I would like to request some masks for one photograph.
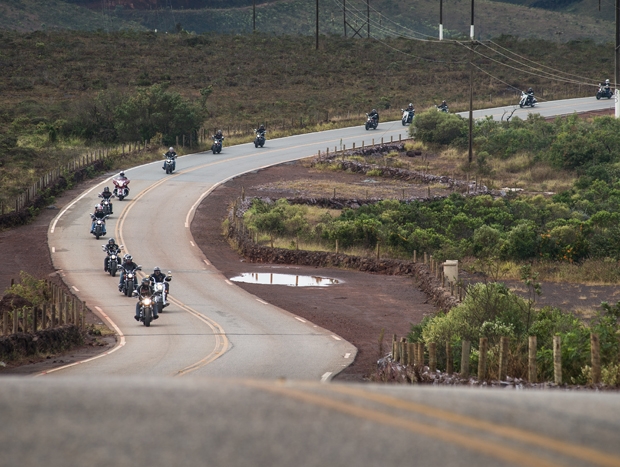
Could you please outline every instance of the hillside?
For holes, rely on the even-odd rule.
[[[194,32],[241,33],[252,32],[252,0],[112,0],[108,1],[78,0],[45,2],[41,0],[11,0],[0,4],[0,28],[27,31],[51,28],[113,31],[123,29],[144,27],[153,30],[173,32],[180,28]],[[477,39],[489,39],[504,34],[527,38],[537,38],[553,41],[562,41],[590,39],[596,42],[614,42],[613,3],[602,1],[602,10],[598,11],[598,0],[563,1],[533,0],[490,1],[476,1],[475,28]],[[423,38],[438,36],[438,2],[434,0],[420,0],[414,3],[397,0],[372,0],[370,14],[370,32],[373,37],[399,36]],[[256,30],[264,33],[313,35],[315,30],[315,3],[304,0],[259,1],[256,10]],[[469,35],[470,2],[459,0],[444,0],[444,37],[449,38],[463,38]],[[340,0],[323,0],[320,5],[320,30],[322,34],[343,34],[342,4]],[[347,4],[347,19],[351,27],[365,32],[366,3],[362,0],[349,0]],[[551,9],[535,8],[546,5]],[[347,34],[354,35],[350,27]]]

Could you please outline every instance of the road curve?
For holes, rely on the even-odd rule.
[[[175,272],[171,290],[172,304],[148,330],[133,320],[134,299],[123,297],[116,290],[116,280],[104,274],[101,267],[103,256],[100,247],[107,237],[98,241],[88,234],[89,214],[97,200],[96,195],[110,180],[90,189],[61,211],[51,224],[48,239],[54,264],[60,270],[65,282],[115,329],[121,338],[117,347],[109,356],[61,370],[63,374],[98,375],[210,375],[222,377],[280,377],[322,380],[329,379],[352,361],[356,350],[341,338],[261,301],[233,285],[214,269],[193,242],[189,227],[195,207],[216,185],[234,176],[263,167],[309,156],[329,150],[404,139],[408,130],[397,121],[381,123],[378,130],[365,131],[362,126],[296,136],[268,141],[265,148],[256,149],[251,143],[225,148],[222,154],[203,153],[179,157],[176,174],[166,176],[159,163],[148,164],[125,171],[131,180],[131,195],[126,201],[115,201],[115,214],[108,222],[108,234],[115,237],[147,272],[157,265]],[[517,109],[515,114],[524,117],[532,111],[545,115],[570,113],[611,107],[613,102],[585,98],[541,103],[536,109]],[[500,120],[510,108],[495,108],[475,112],[476,119],[487,115]]]

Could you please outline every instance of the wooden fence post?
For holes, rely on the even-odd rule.
[[[81,316],[81,329],[84,330],[85,328],[85,321],[86,305],[85,301],[82,301]]]
[[[537,336],[529,336],[528,343],[528,381],[531,383],[537,383],[537,364],[536,360],[537,348]]]
[[[415,347],[415,343],[408,343],[407,354],[408,359],[407,360],[407,364],[410,366],[415,365],[414,352]]]
[[[406,338],[402,337],[400,343],[400,363],[405,364],[407,363],[407,349],[408,351],[407,345]]]
[[[51,307],[51,311],[50,324],[49,328],[54,328],[56,324],[56,304],[54,303],[52,303]]]
[[[417,363],[419,367],[423,368],[424,366],[424,342],[420,342],[418,343],[417,344]]]
[[[600,344],[599,335],[591,332],[591,356],[592,378],[592,384],[599,384],[601,381],[601,373],[600,350]]]
[[[554,382],[558,385],[562,383],[562,372],[561,349],[561,338],[558,334],[553,337],[553,350],[554,372]]]
[[[400,349],[399,342],[395,337],[393,345],[394,352],[393,355],[393,361],[397,363],[399,362],[400,356]]]
[[[498,378],[500,381],[505,380],[507,372],[508,361],[508,357],[509,337],[500,337],[500,346],[499,367]]]
[[[42,307],[42,308],[41,329],[44,330],[46,329],[47,323],[47,305],[45,302]]]
[[[452,375],[453,371],[452,351],[451,346],[451,344],[448,340],[446,343],[446,372],[448,375]]]
[[[478,378],[480,382],[486,380],[487,364],[488,342],[488,338],[480,338],[479,343],[479,349],[478,372]]]
[[[13,325],[12,334],[16,334],[18,331],[18,327],[19,323],[18,322],[18,318],[19,314],[17,310],[13,310]]]
[[[432,342],[430,342],[428,347],[429,357],[429,368],[431,372],[435,373],[437,368],[436,349],[436,343]]]
[[[39,308],[37,307],[34,308],[33,317],[33,333],[36,333],[38,324],[37,316],[39,312]]]
[[[470,341],[464,340],[462,341],[461,364],[461,372],[460,370],[461,377],[469,378],[469,365],[471,345]]]

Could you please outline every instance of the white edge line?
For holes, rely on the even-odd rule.
[[[194,247],[196,246],[193,241],[190,240],[190,244]]]
[[[344,356],[345,360],[346,359],[350,358],[351,354],[352,353],[346,353]]]
[[[268,302],[262,300],[258,298],[256,300],[261,303],[267,305],[268,305]]]
[[[73,286],[71,287],[77,292],[79,292],[79,289],[77,287]]]
[[[331,335],[332,338],[339,341],[342,339],[334,335]]]
[[[55,253],[55,247],[52,247],[52,253]]]
[[[328,381],[328,380],[332,374],[332,372],[327,372],[323,374],[320,381],[323,383]]]
[[[307,323],[305,322],[307,321],[301,318],[296,316],[295,319],[303,323]]]
[[[229,285],[234,285],[230,280],[226,279],[225,278],[225,282]]]
[[[121,348],[126,344],[126,340],[124,335],[118,326],[103,312],[101,308],[96,306],[95,308],[110,324],[114,329],[120,338],[120,340],[115,347],[111,350],[90,358],[59,367],[42,372],[38,374],[34,375],[34,377],[38,377],[42,376],[75,366],[93,361],[113,353]]]

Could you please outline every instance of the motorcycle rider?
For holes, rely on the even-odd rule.
[[[266,130],[264,124],[261,124],[256,131],[257,135],[258,135],[264,138],[265,136]]]
[[[533,87],[529,87],[527,91],[527,103],[529,104],[533,103],[534,99],[534,92],[532,88]]]
[[[367,115],[374,120],[377,125],[379,122],[379,115],[376,109],[372,109],[372,111]]]
[[[124,171],[121,171],[119,174],[114,180],[125,181],[129,181],[127,177],[125,175]],[[127,194],[128,194],[130,190],[127,183],[125,186],[126,191],[127,189]],[[117,189],[115,188],[115,194],[119,194],[116,192]]]
[[[406,109],[409,113],[410,112],[414,111],[414,107],[412,103],[409,103]]]
[[[166,296],[169,292],[169,283],[168,283],[170,279],[166,280],[167,278],[166,274],[162,273],[160,267],[156,266],[153,271],[153,272],[149,277],[149,279],[153,288],[155,283],[163,283],[165,288]],[[163,305],[164,308],[170,304],[166,302]]]
[[[114,254],[118,255],[120,253],[121,249],[119,245],[115,243],[115,239],[114,238],[110,238],[107,243],[104,247],[104,251],[106,252],[106,256],[104,259],[104,271],[108,273],[108,259],[110,255]]]
[[[123,292],[123,284],[126,272],[135,270],[138,266],[133,260],[132,256],[130,254],[126,254],[123,258],[122,268],[119,280],[119,284],[118,286],[119,292]],[[134,291],[137,285],[134,280]]]
[[[140,320],[140,303],[143,298],[147,297],[151,297],[153,293],[151,285],[149,279],[145,277],[142,281],[138,289],[134,293],[138,298],[136,305],[136,310],[134,318],[138,321]],[[156,307],[153,307],[153,320],[158,319],[158,315]]]
[[[94,233],[96,219],[105,219],[106,215],[103,210],[103,206],[100,204],[95,205],[95,210],[93,214],[91,214],[92,221],[91,225],[91,229],[90,233]],[[105,223],[103,223],[103,235],[107,234],[106,233]]]
[[[170,147],[169,149],[164,155],[165,158],[169,158],[173,159],[172,167],[174,172],[176,165],[176,161],[177,153],[175,152],[173,147]],[[163,169],[165,170],[165,162],[162,168]]]
[[[111,199],[113,197],[113,193],[111,192],[109,187],[105,186],[107,187],[104,187],[103,192],[98,195],[101,198],[108,201],[109,202],[110,210],[110,214],[113,214]]]
[[[445,112],[448,112],[448,106],[445,100],[443,100],[441,104],[441,105],[438,106],[438,109]]]
[[[610,91],[610,80],[608,79],[606,79],[604,83],[601,83],[601,86],[603,90],[607,93],[611,92]]]

